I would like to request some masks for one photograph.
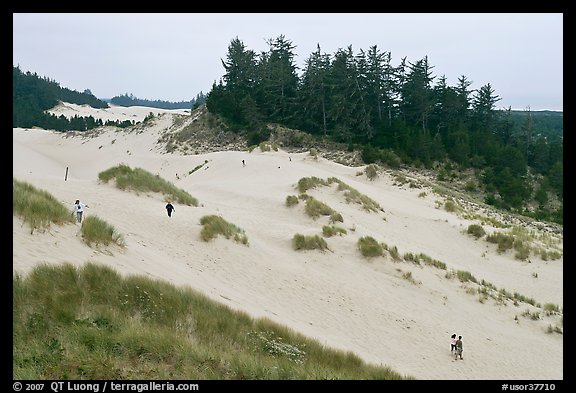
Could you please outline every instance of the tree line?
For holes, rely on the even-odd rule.
[[[155,100],[141,99],[136,97],[131,94],[126,93],[122,95],[113,97],[110,101],[110,103],[120,106],[143,106],[169,110],[176,109],[188,109],[192,110],[206,102],[206,96],[203,92],[199,92],[195,98],[189,101],[172,102],[160,100]]]
[[[276,123],[361,149],[365,162],[401,163],[431,168],[441,164],[475,169],[479,174],[478,178],[487,192],[486,203],[528,214],[527,204],[536,200],[540,206],[532,214],[544,219],[561,222],[563,206],[550,210],[546,207],[549,197],[554,195],[563,203],[563,139],[561,133],[541,133],[532,111],[527,110],[520,122],[512,109],[496,110],[496,103],[501,99],[489,83],[474,90],[470,88],[472,81],[462,74],[455,86],[448,85],[446,75],[436,77],[427,56],[414,62],[402,58],[399,65],[392,66],[391,53],[374,46],[353,53],[352,46],[338,49],[333,55],[322,52],[320,46],[306,58],[300,75],[294,59],[295,45],[283,35],[276,38],[267,40],[268,50],[258,53],[247,48],[238,37],[231,40],[222,63],[225,73],[218,83],[214,83],[206,101],[208,110],[223,117],[233,132],[245,131],[252,144],[270,138],[266,123]]]
[[[96,119],[92,116],[84,117],[76,115],[69,119],[63,115],[57,116],[46,111],[53,108],[60,102],[65,102],[89,106],[100,109],[109,107],[108,103],[97,99],[88,88],[83,93],[60,87],[59,83],[46,77],[41,77],[36,73],[24,72],[17,66],[13,66],[13,127],[29,128],[34,126],[61,131],[75,130],[84,131],[104,125],[108,126],[127,127],[135,123],[131,121],[107,121],[103,123],[101,119]]]

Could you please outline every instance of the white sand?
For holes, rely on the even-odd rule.
[[[113,121],[117,120],[121,121],[128,120],[132,120],[136,122],[144,120],[145,117],[151,113],[155,115],[163,113],[186,114],[191,114],[189,109],[166,110],[140,106],[136,106],[126,107],[109,104],[109,108],[98,109],[85,105],[81,105],[70,103],[62,102],[55,107],[47,112],[58,116],[63,115],[68,118],[74,117],[75,115],[79,117],[92,116],[96,119],[100,118],[104,122],[109,120]]]
[[[257,317],[267,317],[336,348],[353,351],[369,362],[386,365],[403,374],[430,380],[459,379],[563,379],[563,335],[545,332],[549,326],[562,326],[562,316],[550,315],[527,304],[499,303],[490,297],[481,303],[472,283],[446,278],[447,271],[463,270],[511,293],[518,293],[541,304],[550,303],[563,307],[563,260],[544,261],[533,255],[530,262],[517,260],[510,251],[500,255],[493,244],[464,234],[471,222],[436,207],[435,200],[444,201],[430,189],[394,185],[393,176],[384,172],[375,182],[357,174],[360,170],[302,154],[280,152],[223,152],[186,156],[162,153],[158,138],[172,126],[171,113],[157,117],[153,127],[134,132],[110,129],[90,138],[35,129],[13,129],[13,177],[45,190],[70,207],[77,198],[90,206],[84,214],[97,216],[114,226],[126,241],[126,249],[93,250],[81,241],[78,225],[52,226],[47,232],[32,234],[16,215],[13,220],[13,271],[24,274],[37,264],[69,262],[78,265],[91,261],[110,266],[124,274],[140,274],[195,288],[218,301]],[[289,209],[285,204],[286,196],[299,194],[295,186],[300,177],[336,177],[380,203],[385,212],[369,213],[356,204],[348,204],[334,186],[315,189],[307,192],[342,213],[347,234],[326,239],[332,252],[294,251],[290,243],[294,234],[317,235],[328,222],[326,217],[314,220],[305,215],[302,203]],[[186,190],[200,201],[201,207],[175,205],[173,217],[167,217],[163,195],[126,192],[98,181],[98,173],[121,163],[145,169]],[[394,262],[389,256],[368,260],[356,248],[358,238],[368,235],[404,253],[423,253],[446,264],[447,270],[406,262]],[[214,213],[246,230],[249,247],[221,238],[206,243],[200,239],[200,217]],[[464,360],[453,361],[448,340],[452,333],[463,335]],[[156,113],[171,112],[139,107],[115,107],[114,112],[142,120],[151,110]],[[541,320],[533,320],[522,315],[527,310],[540,313]],[[189,175],[189,171],[206,160],[210,161],[201,169]],[[416,284],[402,277],[409,271]],[[63,180],[68,166],[68,180]],[[79,109],[67,103],[64,107]]]

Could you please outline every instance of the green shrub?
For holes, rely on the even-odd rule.
[[[449,199],[447,200],[446,200],[444,205],[444,209],[449,212],[454,212],[458,211],[458,206],[453,200]]]
[[[324,180],[314,176],[310,177],[304,177],[298,180],[298,189],[301,194],[305,193],[308,190],[316,187],[321,185],[323,186],[328,185],[328,182]]]
[[[43,190],[38,189],[29,183],[17,180],[13,178],[13,214],[19,217],[30,226],[32,234],[35,229],[45,229],[49,227],[51,223],[58,224],[71,223],[75,221],[72,215],[72,204],[68,209],[49,193]]]
[[[456,273],[457,278],[462,282],[465,282],[470,281],[476,283],[477,283],[477,280],[470,272],[466,271],[458,270]]]
[[[365,168],[365,172],[368,179],[372,181],[373,180],[375,180],[378,176],[378,169],[376,165],[374,164],[370,164]]]
[[[388,249],[388,251],[393,260],[398,261],[400,261],[402,258],[400,256],[397,246],[393,246],[393,247]]]
[[[483,227],[477,224],[472,224],[468,226],[467,233],[472,235],[476,237],[477,239],[485,235],[486,232],[485,231]]]
[[[559,306],[555,304],[550,303],[546,303],[543,305],[543,309],[547,315],[559,314],[561,311]]]
[[[116,187],[122,190],[131,190],[139,192],[155,192],[165,194],[167,198],[180,204],[187,205],[198,206],[198,200],[192,196],[186,191],[178,188],[171,183],[163,179],[158,175],[154,175],[140,168],[133,169],[124,164],[122,164],[99,173],[98,177],[101,181],[106,183],[115,178]]]
[[[306,199],[305,210],[306,214],[315,219],[322,215],[329,216],[336,213],[337,214],[334,210],[324,203],[312,197]]]
[[[330,222],[332,223],[339,222],[343,222],[343,218],[341,214],[336,212],[332,212],[332,214],[330,214]]]
[[[299,201],[298,197],[293,195],[290,195],[286,197],[286,206],[290,207],[295,205],[299,203]]]
[[[261,142],[259,145],[259,147],[262,152],[266,152],[271,150],[270,144],[267,142]]]
[[[477,187],[477,186],[476,182],[472,181],[467,181],[464,187],[465,190],[469,192],[471,192],[476,191]]]
[[[515,253],[515,258],[521,260],[527,260],[530,254],[530,247],[522,241],[520,240],[515,240],[513,246],[516,252]]]
[[[318,235],[307,236],[300,234],[295,234],[292,240],[293,246],[295,250],[311,250],[315,249],[324,250],[328,249],[328,245],[324,239]]]
[[[203,227],[200,234],[203,241],[208,241],[222,234],[227,239],[231,238],[235,241],[248,246],[248,240],[244,230],[233,224],[228,222],[219,216],[213,215],[210,215],[201,217],[200,223]]]
[[[340,235],[347,234],[347,231],[343,228],[335,226],[329,226],[325,225],[322,229],[324,237],[331,237],[335,235]]]
[[[125,246],[123,236],[116,231],[114,227],[99,218],[95,216],[90,216],[82,221],[81,231],[83,240],[89,245],[96,244],[96,245],[101,244],[107,245],[114,243],[120,246]]]
[[[494,232],[486,237],[486,240],[489,242],[498,244],[498,251],[500,253],[512,248],[514,243],[514,236],[500,232]]]
[[[358,248],[362,255],[366,257],[374,257],[381,256],[385,253],[382,245],[378,243],[375,239],[369,236],[364,236],[359,239],[357,243]]]
[[[331,177],[327,179],[327,184],[338,183],[338,191],[344,191],[344,196],[347,203],[354,203],[359,204],[366,210],[375,212],[381,210],[380,206],[377,202],[353,188],[339,179],[335,177]]]

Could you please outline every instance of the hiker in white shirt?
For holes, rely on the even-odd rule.
[[[81,224],[84,208],[88,208],[89,206],[81,202],[79,201],[81,200],[76,200],[75,204],[74,205],[74,212],[76,212],[77,222]]]

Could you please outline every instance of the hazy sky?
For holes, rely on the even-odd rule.
[[[248,49],[258,53],[268,50],[267,40],[283,35],[295,45],[295,62],[300,69],[319,43],[322,52],[332,55],[340,48],[351,46],[354,54],[376,45],[382,52],[391,52],[391,63],[396,67],[405,56],[408,62],[415,62],[427,56],[435,84],[440,76],[445,75],[449,85],[455,86],[459,77],[464,75],[472,82],[471,89],[477,89],[489,83],[501,100],[496,103],[497,109],[563,110],[563,13],[194,13],[79,13],[18,13],[13,15],[13,65],[56,81],[63,87],[79,91],[90,89],[97,98],[110,98],[127,93],[141,99],[172,101],[192,100],[199,92],[208,93],[214,81],[218,82],[225,72],[220,59],[226,59],[228,46],[233,38],[238,37]]]

